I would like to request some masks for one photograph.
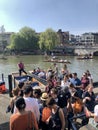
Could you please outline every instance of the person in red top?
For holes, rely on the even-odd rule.
[[[19,70],[19,74],[21,77],[21,73],[24,72],[26,75],[27,73],[24,69],[24,65],[21,60],[19,64],[18,63]]]
[[[26,104],[24,98],[20,97],[16,100],[16,104],[15,104],[18,110],[18,112],[12,115],[11,114],[10,121],[10,130],[31,130],[29,129],[34,128],[34,130],[38,130],[38,125],[35,117],[33,112],[29,111],[27,111],[25,110]]]

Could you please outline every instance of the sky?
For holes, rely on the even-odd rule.
[[[82,34],[86,32],[98,32],[98,0],[0,0],[0,26],[4,25],[6,33],[7,32],[19,32],[20,29],[26,26],[31,28],[35,30],[37,32],[44,32],[46,29],[51,28],[55,31],[58,31],[58,29],[62,29],[63,32],[68,31],[72,34],[78,35]]]

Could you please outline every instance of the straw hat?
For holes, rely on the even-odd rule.
[[[45,92],[44,92],[41,97],[41,101],[42,100],[44,101],[48,99],[48,94]]]

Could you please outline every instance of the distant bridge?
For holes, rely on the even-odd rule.
[[[98,45],[94,46],[78,46],[74,47],[74,53],[80,55],[90,54],[95,55],[93,54],[98,53]]]

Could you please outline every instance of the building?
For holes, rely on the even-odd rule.
[[[71,34],[69,34],[69,43],[72,45],[76,44],[76,39],[75,35]]]
[[[84,45],[88,45],[92,46],[96,44],[98,44],[98,33],[85,33],[81,35],[81,43]]]
[[[68,31],[64,32],[63,33],[61,29],[60,28],[57,32],[58,35],[60,39],[60,43],[63,45],[69,44],[69,32]]]
[[[13,32],[3,32],[1,33],[0,34],[0,50],[5,49],[3,48],[7,48],[5,47],[10,44],[10,37],[12,33]]]

